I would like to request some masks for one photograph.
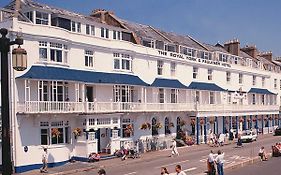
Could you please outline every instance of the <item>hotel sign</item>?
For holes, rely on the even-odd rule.
[[[230,64],[218,61],[209,60],[205,59],[192,57],[190,56],[177,53],[170,52],[159,50],[158,49],[158,54],[162,56],[165,56],[174,58],[178,58],[187,60],[196,62],[201,63],[214,65],[226,67],[231,67],[231,65]]]

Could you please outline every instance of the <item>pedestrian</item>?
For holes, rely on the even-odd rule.
[[[44,148],[43,150],[42,157],[42,161],[43,165],[40,169],[40,172],[43,173],[47,173],[48,171],[47,170],[48,164],[47,166],[48,162],[48,157],[47,148]]]
[[[217,155],[216,153],[215,155],[211,149],[209,156],[208,157],[207,163],[208,167],[208,175],[215,175],[216,173],[215,164],[214,160],[215,162],[215,158]]]
[[[106,175],[106,171],[103,169],[99,169],[98,174],[99,175]]]
[[[238,134],[237,147],[243,147],[241,136],[241,134]]]
[[[218,152],[217,158],[216,156],[215,161],[217,165],[217,167],[218,175],[224,175],[223,167],[224,161],[224,153],[220,152],[222,151],[220,149]]]
[[[175,169],[176,173],[176,175],[185,175],[187,174],[183,171],[182,170],[181,166],[180,165],[176,165]]]
[[[169,173],[166,167],[162,167],[161,170],[161,175],[169,175]]]
[[[172,150],[171,155],[172,153],[171,157],[172,157],[176,154],[178,157],[179,155],[179,154],[177,150],[177,146],[176,143],[177,145],[175,138],[172,143]]]
[[[265,161],[269,159],[267,158],[265,150],[263,146],[262,146],[259,151],[259,155],[262,161]]]

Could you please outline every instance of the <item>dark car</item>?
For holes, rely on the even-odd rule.
[[[275,129],[274,134],[276,136],[281,136],[281,128],[279,127]]]

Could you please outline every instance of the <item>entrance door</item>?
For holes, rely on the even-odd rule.
[[[93,95],[93,87],[91,86],[86,86],[86,97],[88,100],[88,102],[93,102],[93,98],[94,100]]]

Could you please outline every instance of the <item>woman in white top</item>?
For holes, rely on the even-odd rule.
[[[177,141],[173,140],[172,147],[172,155],[171,156],[175,155],[175,153],[178,157],[179,155],[179,154],[177,150],[176,142]]]

